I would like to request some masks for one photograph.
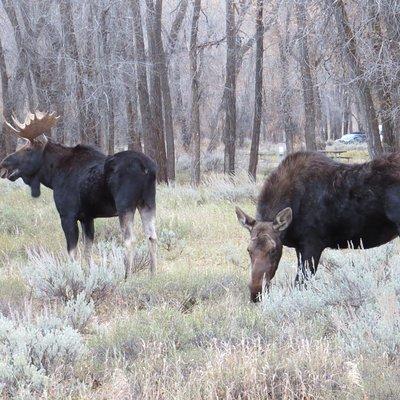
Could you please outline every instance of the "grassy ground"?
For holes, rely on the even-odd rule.
[[[122,251],[117,220],[97,221],[96,248],[92,267],[73,264],[65,258],[64,239],[50,192],[46,190],[39,199],[31,199],[25,186],[0,182],[0,311],[0,391],[5,399],[369,399],[400,399],[400,334],[400,277],[398,243],[370,251],[326,251],[315,281],[304,291],[292,289],[296,256],[292,250],[286,249],[269,297],[258,305],[249,304],[247,286],[249,270],[246,249],[248,233],[238,225],[234,211],[235,204],[252,213],[258,188],[243,176],[232,182],[219,176],[211,176],[198,191],[186,185],[158,188],[159,272],[152,280],[144,268],[147,262],[139,221],[136,221],[138,248],[136,259],[137,271],[123,281]]]

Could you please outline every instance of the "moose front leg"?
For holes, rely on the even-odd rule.
[[[68,253],[75,262],[77,259],[77,245],[79,237],[79,231],[76,218],[67,217],[61,217],[61,222],[64,233],[66,238],[67,246]]]
[[[134,252],[134,246],[135,240],[133,226],[134,228],[134,216],[135,210],[130,210],[128,211],[124,211],[119,213],[119,219],[124,241],[125,251],[125,279],[127,279],[128,275],[132,268]]]
[[[316,273],[323,248],[314,244],[308,244],[301,247],[301,249],[296,249],[296,251],[298,262],[298,269],[297,274],[295,280],[295,286],[300,287],[312,276]]]
[[[151,274],[155,274],[157,265],[157,259],[156,255],[157,249],[157,238],[155,226],[155,219],[156,211],[155,207],[151,208],[147,207],[138,208],[141,216],[143,228],[144,233],[149,242],[150,262],[150,270]]]
[[[81,221],[81,225],[82,229],[84,246],[84,256],[85,260],[89,263],[90,262],[93,244],[94,238],[94,219],[85,219]]]

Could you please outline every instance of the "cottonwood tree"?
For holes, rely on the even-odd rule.
[[[191,120],[190,124],[191,140],[191,151],[192,155],[191,166],[191,183],[196,186],[200,184],[200,158],[201,148],[200,105],[199,76],[198,53],[197,42],[199,21],[201,9],[201,0],[193,0],[193,12],[191,28],[190,43],[190,62],[191,84]]]
[[[236,37],[235,14],[234,0],[226,0],[226,75],[226,79],[225,83],[226,93],[224,141],[225,145],[224,152],[224,170],[226,173],[235,174],[236,131],[236,53],[237,49],[236,42]]]
[[[263,16],[263,0],[257,0],[256,27],[256,51],[255,74],[254,101],[254,114],[253,123],[252,140],[251,145],[249,167],[248,171],[250,176],[255,180],[257,171],[258,158],[262,112],[263,94],[263,62],[264,48],[263,43],[264,39]]]

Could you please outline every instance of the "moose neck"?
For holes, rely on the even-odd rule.
[[[55,177],[65,172],[62,167],[63,163],[62,160],[69,156],[71,152],[71,148],[64,146],[60,144],[49,141],[47,142],[43,151],[43,158],[42,165],[37,175],[41,184],[53,190],[54,181]]]

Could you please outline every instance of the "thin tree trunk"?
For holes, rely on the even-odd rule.
[[[315,109],[314,90],[308,46],[307,31],[307,15],[304,0],[296,2],[296,16],[299,32],[300,56],[300,62],[301,80],[303,91],[304,112],[305,120],[305,141],[307,150],[315,151],[317,149],[316,145],[315,124]]]
[[[207,152],[211,152],[216,149],[220,140],[220,134],[218,126],[220,120],[220,116],[225,110],[228,91],[225,86],[216,112],[210,124],[210,131],[212,134],[209,144],[207,148]],[[256,34],[250,38],[241,46],[237,49],[236,62],[236,76],[240,71],[244,57],[248,51],[252,48],[256,40]],[[267,22],[269,23],[264,23],[264,34],[274,25],[276,16]]]
[[[235,18],[234,0],[226,0],[226,32],[227,42],[226,65],[226,81],[225,85],[227,92],[226,100],[224,140],[225,144],[224,159],[224,173],[235,174],[236,120],[236,41]]]
[[[168,179],[174,181],[175,179],[175,149],[174,136],[172,112],[172,104],[169,80],[169,75],[165,53],[162,40],[161,31],[162,0],[156,0],[155,7],[154,29],[156,49],[158,60],[157,64],[157,69],[160,79],[163,103],[163,110],[165,130],[166,149],[167,157]]]
[[[152,111],[153,129],[155,141],[155,157],[158,164],[158,180],[161,182],[168,182],[168,172],[165,143],[163,117],[162,94],[159,67],[160,60],[158,52],[158,48],[156,42],[157,35],[156,30],[162,27],[155,27],[155,10],[153,0],[146,0],[147,10],[146,17],[147,33],[151,65],[150,72],[150,95],[151,101],[150,103]]]
[[[375,109],[370,88],[364,76],[363,68],[358,56],[356,40],[349,21],[343,0],[335,0],[334,2],[328,0],[333,6],[334,14],[338,31],[338,35],[343,47],[343,54],[350,73],[351,78],[360,109],[361,121],[365,128],[368,138],[368,144],[370,156],[373,157],[380,155],[383,151],[380,139],[378,123]]]
[[[257,35],[256,42],[255,80],[254,95],[254,113],[252,137],[250,156],[249,167],[248,171],[250,176],[256,181],[259,147],[263,97],[263,54],[264,50],[263,43],[264,36],[263,35],[264,30],[263,27],[263,0],[257,0],[256,34]]]
[[[61,0],[59,3],[59,8],[61,16],[61,24],[63,33],[62,35],[64,42],[64,50],[66,54],[66,59],[70,60],[75,64],[76,72],[76,86],[75,91],[78,113],[79,127],[80,141],[83,143],[87,143],[88,139],[86,135],[86,116],[84,100],[84,86],[82,81],[83,77],[83,69],[79,58],[77,41],[75,31],[73,18],[72,3],[68,0]]]
[[[136,59],[137,81],[139,104],[143,134],[144,153],[156,160],[155,143],[153,132],[152,114],[151,111],[149,94],[147,80],[146,59],[146,55],[143,36],[143,31],[139,0],[131,0],[131,6],[133,17],[133,22],[135,41]]]
[[[196,186],[200,184],[200,151],[201,145],[200,122],[200,108],[199,103],[200,99],[199,92],[199,69],[197,61],[198,54],[197,53],[197,45],[198,27],[201,8],[201,0],[194,0],[194,5],[191,29],[190,46],[190,64],[191,86],[191,122],[190,127],[192,140],[191,145],[192,160],[191,163],[191,183]]]
[[[25,97],[22,88],[23,83],[25,82],[28,102],[30,108],[32,109],[34,105],[33,91],[33,87],[30,73],[28,57],[26,47],[23,40],[20,24],[17,17],[16,7],[16,3],[10,0],[3,0],[3,7],[10,21],[13,30],[18,52],[18,57],[15,75],[14,79],[12,81],[12,87],[10,91],[10,96],[12,96],[12,109],[17,113],[23,109]]]
[[[87,34],[86,51],[81,62],[82,66],[82,69],[85,75],[86,96],[84,100],[85,106],[85,137],[86,142],[100,147],[100,143],[98,130],[99,120],[96,116],[96,108],[97,102],[94,96],[91,95],[90,90],[93,92],[98,81],[98,75],[95,64],[96,54],[96,43],[99,39],[95,36],[88,35]],[[88,9],[87,31],[93,31],[93,6],[89,2]],[[102,34],[108,35],[106,25],[100,27],[100,36],[102,40]],[[106,112],[109,119],[113,118],[113,109],[110,105],[110,109]],[[108,66],[108,55],[104,52],[106,61],[104,67],[106,70]],[[100,25],[106,23],[105,19],[100,21]],[[109,102],[112,103],[112,98]]]
[[[2,96],[3,118],[8,121],[11,121],[12,112],[12,108],[11,101],[9,93],[9,77],[8,77],[4,53],[2,44],[0,36],[0,74],[1,80]],[[16,138],[12,136],[5,124],[3,119],[0,140],[0,161],[8,154],[14,151],[16,143]]]
[[[394,122],[392,113],[393,105],[391,94],[390,80],[386,73],[385,69],[381,69],[383,70],[377,74],[375,81],[376,81],[375,86],[377,97],[378,97],[380,118],[382,126],[382,132],[383,138],[382,143],[386,152],[395,152],[398,148],[398,144],[396,140],[394,129]],[[380,52],[383,46],[383,34],[380,23],[379,12],[375,1],[369,0],[369,8],[371,12],[371,16],[373,35],[373,46],[376,58],[380,58]]]
[[[172,24],[168,39],[168,43],[169,47],[168,51],[169,55],[169,58],[175,51],[178,35],[181,29],[184,18],[187,10],[188,4],[188,0],[181,0],[179,6],[176,16]]]
[[[104,56],[103,77],[103,82],[105,89],[106,102],[108,127],[107,132],[108,132],[107,139],[107,151],[109,155],[113,155],[115,148],[115,133],[114,110],[114,100],[111,81],[112,79],[112,72],[110,69],[111,58],[110,37],[110,33],[107,22],[107,15],[110,11],[107,9],[102,11],[101,16],[100,32]]]
[[[350,111],[349,109],[350,105],[350,100],[348,92],[345,90],[343,91],[342,110],[342,131],[341,129],[342,136],[348,133],[349,133],[349,129]]]

